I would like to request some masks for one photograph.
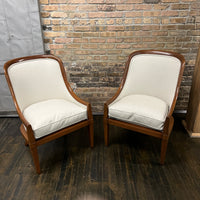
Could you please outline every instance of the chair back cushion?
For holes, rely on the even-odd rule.
[[[75,101],[74,99],[66,88],[59,64],[57,60],[50,58],[35,58],[37,59],[26,60],[18,62],[13,64],[8,68],[8,72],[10,79],[15,95],[17,101],[19,106],[22,111],[27,107],[34,103],[51,99],[64,99],[69,100],[73,102]]]
[[[131,62],[130,60],[129,68],[125,84],[121,93],[117,99],[119,99],[125,96],[135,94],[140,94],[152,96],[159,98],[166,102],[170,106],[172,104],[176,89],[180,71],[181,67],[181,63],[179,59],[175,57],[167,55],[147,54],[140,54],[132,57]]]

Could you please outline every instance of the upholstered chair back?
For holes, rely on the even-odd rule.
[[[25,108],[34,103],[46,100],[53,99],[65,99],[77,103],[70,94],[67,89],[64,81],[62,75],[59,62],[57,60],[49,58],[38,58],[34,59],[28,60],[23,60],[19,62],[14,63],[8,68],[8,72],[15,96],[22,113]]]
[[[181,63],[179,59],[173,56],[166,55],[148,54],[138,54],[131,57],[130,62],[127,74],[127,78],[122,91],[117,99],[118,100],[125,96],[132,94],[143,94],[152,96],[157,97],[163,100],[170,106],[171,106],[175,93],[181,67]]]

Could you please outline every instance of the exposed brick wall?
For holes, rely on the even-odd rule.
[[[67,71],[68,77],[78,96],[92,103],[92,108],[94,113],[103,113],[103,103],[111,97],[116,91],[122,77],[125,63],[129,54],[135,50],[144,49],[154,49],[169,50],[183,54],[186,60],[186,67],[176,107],[176,110],[187,110],[188,100],[192,77],[193,70],[200,40],[200,0],[40,0],[40,6],[45,46],[46,52],[59,56],[63,61]]]

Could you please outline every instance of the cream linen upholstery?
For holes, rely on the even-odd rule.
[[[131,60],[127,76],[123,89],[120,94],[116,100],[132,94],[142,94],[156,97],[161,99],[167,103],[170,107],[173,100],[179,75],[181,64],[179,59],[172,56],[159,55],[153,54],[140,54],[135,56]]]
[[[168,141],[173,127],[174,122],[173,113],[178,95],[179,90],[184,69],[185,61],[184,57],[180,54],[174,52],[157,50],[140,50],[131,53],[128,57],[125,68],[125,72],[120,85],[115,95],[108,100],[104,105],[104,135],[105,145],[108,146],[109,142],[109,125],[117,126],[134,131],[134,132],[141,133],[161,139],[161,143],[160,164],[164,164]]]
[[[26,119],[28,120],[32,127],[36,139],[40,138],[58,130],[79,122],[83,120],[87,119],[87,109],[86,107],[84,108],[77,105],[69,101],[62,99],[52,99],[50,100],[44,101],[33,104],[29,106],[25,109],[23,113]]]
[[[30,56],[13,59],[5,63],[4,68],[6,78],[17,112],[22,123],[20,127],[20,130],[25,140],[25,145],[29,146],[37,174],[41,173],[38,153],[37,148],[39,146],[78,130],[84,127],[88,127],[89,137],[89,142],[91,147],[94,147],[93,120],[91,104],[79,98],[74,92],[70,86],[69,82],[67,81],[65,69],[61,59],[53,55],[33,55],[35,56]]]
[[[170,107],[174,98],[177,83],[181,64],[179,59],[172,56],[159,55],[153,54],[140,54],[136,55],[131,59],[128,72],[124,86],[121,92],[117,98],[108,106],[108,116],[117,119],[127,122],[147,127],[158,130],[162,130],[167,115]]]
[[[168,113],[168,106],[165,102],[158,98],[152,96],[142,95],[129,95],[112,104],[109,108],[109,114],[108,112],[109,117],[114,118],[131,123],[139,125],[142,125],[146,127],[151,127],[152,129],[161,130],[163,129],[163,127],[167,113]]]
[[[35,103],[51,99],[64,99],[73,102],[78,105],[83,106],[73,98],[67,90],[61,73],[59,64],[56,60],[48,58],[41,58],[43,59],[25,60],[25,61],[12,64],[8,69],[9,76],[14,90],[17,101],[19,106],[22,111],[27,107]]]
[[[8,71],[13,87],[18,104],[28,122],[30,123],[33,129],[36,139],[42,137],[58,130],[76,123],[81,121],[87,119],[87,108],[85,105],[81,104],[74,99],[67,90],[61,73],[59,64],[56,60],[48,58],[40,59],[29,60],[17,63],[15,63],[9,67]]]

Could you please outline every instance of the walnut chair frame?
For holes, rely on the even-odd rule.
[[[84,101],[79,98],[73,91],[70,85],[67,80],[66,75],[66,74],[62,61],[58,57],[51,55],[34,55],[36,56],[31,56],[18,58],[11,60],[5,63],[4,68],[6,79],[13,99],[17,112],[22,123],[20,127],[20,129],[21,133],[25,140],[25,146],[29,146],[33,159],[33,160],[35,167],[37,173],[40,174],[41,172],[39,161],[39,157],[37,149],[37,147],[41,145],[51,141],[68,134],[79,129],[88,126],[90,147],[94,147],[93,125],[93,117],[90,103]],[[40,138],[36,139],[34,135],[34,132],[30,123],[27,121],[22,112],[17,101],[15,93],[9,75],[8,70],[11,65],[17,63],[25,61],[27,61],[35,59],[42,59],[44,58],[53,59],[57,61],[59,63],[60,69],[66,89],[76,101],[86,106],[87,108],[87,119],[74,124],[45,136]]]
[[[185,64],[185,60],[183,56],[177,53],[167,51],[149,50],[139,50],[141,51],[137,51],[130,54],[127,63],[126,61],[125,72],[120,85],[115,95],[104,104],[104,135],[105,145],[108,146],[109,142],[109,125],[112,125],[120,127],[134,131],[161,139],[161,147],[160,160],[160,164],[164,164],[167,148],[169,137],[173,128],[174,120],[173,116],[172,116],[175,106],[178,95],[179,89],[181,84],[181,80],[183,73]],[[126,81],[127,75],[129,70],[129,66],[132,58],[137,55],[141,55],[139,54],[154,54],[159,55],[172,56],[180,60],[180,69],[179,73],[176,87],[172,103],[167,116],[164,123],[164,127],[162,131],[155,130],[147,127],[144,127],[140,125],[122,121],[114,118],[110,118],[108,115],[109,111],[109,105],[116,100],[122,91]]]

